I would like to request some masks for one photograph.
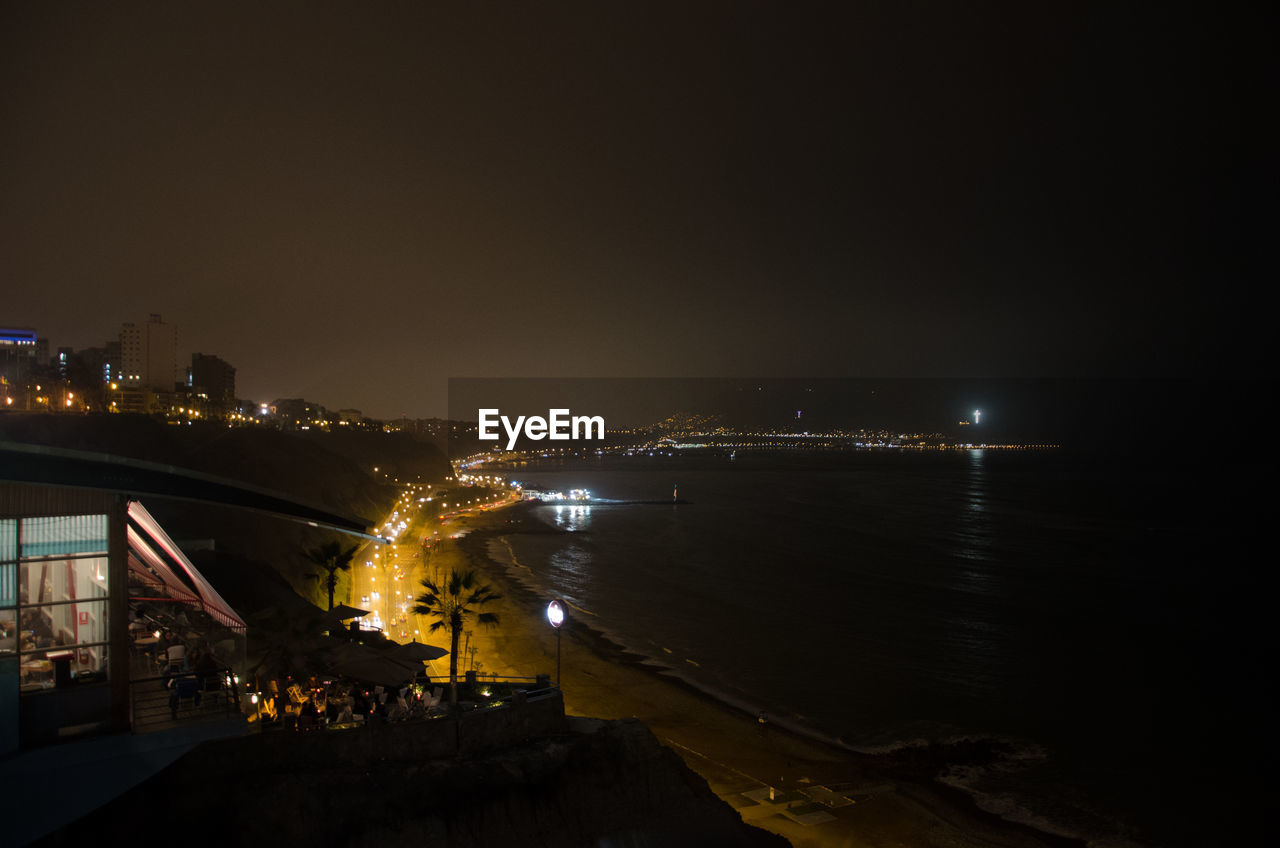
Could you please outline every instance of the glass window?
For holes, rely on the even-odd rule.
[[[21,650],[25,652],[33,650],[79,645],[94,642],[106,642],[109,638],[107,623],[107,604],[104,600],[22,608],[19,628],[22,641]]]
[[[27,692],[53,688],[56,682],[56,668],[59,663],[66,662],[72,679],[87,683],[97,679],[104,679],[107,666],[107,645],[99,645],[74,648],[62,648],[26,654],[22,656],[19,666],[21,691]]]
[[[22,520],[20,544],[22,559],[80,554],[106,554],[108,549],[107,515],[92,515],[60,516],[26,518]]]
[[[17,519],[0,519],[0,561],[17,560],[16,546],[17,542]]]
[[[42,604],[107,597],[108,557],[94,557],[80,559],[49,560],[40,562],[23,562],[19,569],[19,593],[22,604]]]
[[[18,625],[17,610],[10,609],[8,610],[0,610],[0,655],[16,653],[18,645],[17,637],[18,633]]]
[[[15,563],[8,563],[0,562],[0,608],[16,606],[17,601],[16,582],[17,568]]]
[[[73,678],[105,679],[107,668],[106,643],[110,637],[108,627],[108,523],[106,514],[32,517],[0,522],[0,654],[17,653],[22,692],[31,692],[54,686],[68,673]]]
[[[17,521],[13,519],[0,519],[0,609],[17,605],[16,581],[16,567],[12,562],[17,559]],[[5,620],[0,615],[0,621]]]

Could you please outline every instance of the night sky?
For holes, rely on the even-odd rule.
[[[219,354],[238,368],[238,395],[257,400],[297,396],[382,417],[444,415],[447,377],[632,376],[1262,376],[1265,322],[1252,294],[1276,277],[1263,248],[1274,212],[1274,22],[1264,3],[1250,11],[1104,3],[633,3],[299,3],[5,4],[0,10],[0,326],[33,326],[54,345],[96,346],[155,311],[179,326],[179,350]]]

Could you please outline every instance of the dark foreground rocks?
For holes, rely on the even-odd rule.
[[[462,757],[424,760],[407,745],[402,757],[380,745],[380,759],[343,757],[350,745],[333,745],[334,761],[325,763],[316,746],[343,733],[379,733],[378,729],[295,734],[301,756],[290,757],[290,744],[263,745],[257,736],[206,743],[107,806],[53,834],[42,845],[83,845],[105,834],[127,835],[137,845],[162,839],[184,845],[235,844],[521,846],[786,846],[785,839],[744,824],[737,813],[714,796],[707,784],[639,722],[570,719],[568,732]]]

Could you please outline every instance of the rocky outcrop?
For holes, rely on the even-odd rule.
[[[53,835],[46,845],[80,844],[104,833],[128,833],[134,840],[171,839],[183,844],[203,843],[336,845],[565,846],[784,846],[786,840],[744,824],[737,813],[714,796],[708,785],[637,720],[570,719],[569,731],[466,757],[423,760],[391,750],[378,762],[352,763],[341,757],[321,765],[313,754],[292,763],[287,747],[273,744],[268,758],[253,737],[207,743],[111,804]]]

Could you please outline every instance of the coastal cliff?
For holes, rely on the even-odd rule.
[[[52,846],[80,844],[103,833],[128,833],[135,838],[173,838],[185,845],[210,843],[335,845],[442,844],[464,848],[494,845],[559,846],[786,846],[786,839],[749,826],[639,720],[569,719],[567,730],[481,753],[424,760],[412,745],[379,746],[379,758],[345,756],[351,735],[414,731],[410,726],[316,734],[273,734],[207,743],[105,807],[55,833],[40,844]],[[214,822],[208,817],[211,807],[226,811]]]

